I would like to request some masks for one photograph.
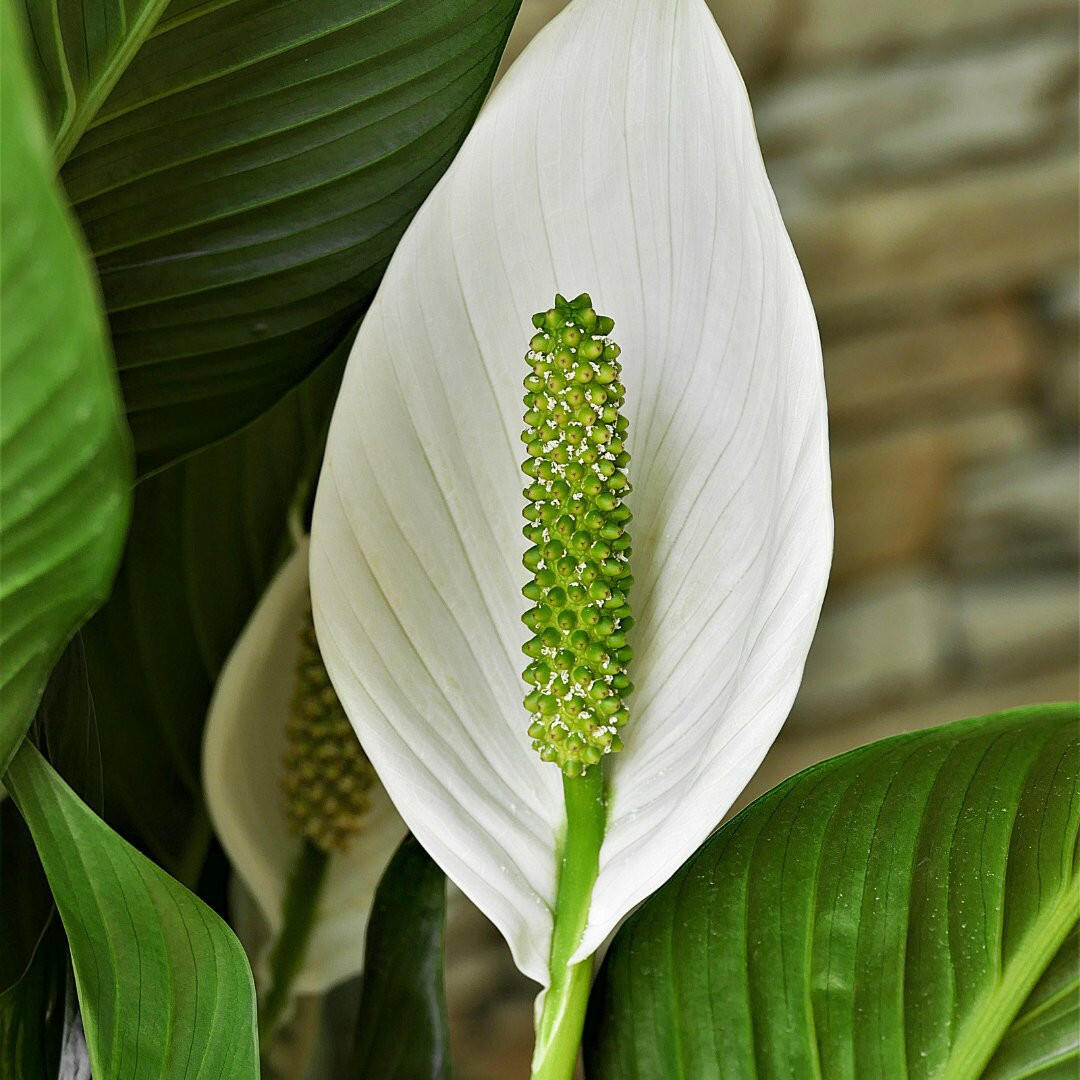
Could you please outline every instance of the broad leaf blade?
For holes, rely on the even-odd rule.
[[[404,227],[449,164],[490,84],[520,0],[435,0],[406,4],[373,0],[239,1],[206,4],[173,0],[135,53],[68,158],[61,175],[97,259],[141,471],[153,470],[236,429],[271,405],[338,345],[366,306]],[[84,17],[60,18],[61,46],[69,60],[110,35],[122,5],[115,2],[85,6]],[[61,66],[46,59],[41,71],[53,99],[64,96]]]
[[[1030,1059],[1034,1049],[1076,1063],[1076,1028],[1064,1046],[1048,1024],[1026,1048],[1009,1026],[1031,1007],[1080,911],[1075,850],[1080,817],[1078,715],[1076,706],[1045,706],[1018,710],[881,741],[809,769],[760,798],[707,842],[681,871],[625,924],[608,953],[591,1002],[585,1041],[589,1077],[786,1077],[978,1077],[1000,1045]],[[1064,980],[1076,979],[1077,954],[1066,953]]]
[[[331,358],[253,425],[138,484],[129,542],[112,597],[80,633],[87,660],[85,682],[91,693],[101,741],[106,815],[110,823],[188,885],[197,881],[210,833],[202,802],[199,776],[203,725],[213,686],[225,657],[287,550],[287,518],[298,493],[315,474],[344,356]]]
[[[73,630],[105,599],[119,556],[128,515],[131,470],[128,439],[122,422],[106,333],[93,276],[80,239],[54,179],[36,94],[22,50],[22,33],[6,0],[0,6],[0,267],[3,285],[0,295],[0,531],[0,770],[5,766],[29,724],[51,668]]]
[[[24,822],[11,800],[5,798],[0,804],[0,997],[25,977],[54,912],[51,894],[32,841]]]
[[[18,981],[0,993],[0,1076],[7,1078],[54,1078],[58,1074],[65,1023],[65,998],[69,974],[67,944],[58,921],[48,927],[31,963]]]
[[[983,1076],[984,1080],[1020,1080],[1037,1074],[1040,1080],[1051,1080],[1058,1076],[1071,1079],[1077,1075],[1078,1042],[1080,1038],[1080,932],[1074,928],[1026,1001],[995,1053]]]
[[[408,836],[391,861],[377,890],[369,926],[355,1049],[349,1077],[360,1080],[448,1080],[451,1071],[447,1009],[443,984],[446,883],[443,873],[414,838]]]
[[[53,670],[29,736],[84,801],[97,813],[102,807],[102,768],[96,721],[87,688],[88,671],[79,633],[75,637]],[[0,802],[0,995],[23,976],[55,913],[51,892],[27,826],[10,798]]]
[[[48,124],[56,157],[62,161],[88,125],[138,49],[155,26],[170,0],[113,0],[92,4],[84,0],[35,0],[26,3],[26,15],[34,52],[44,78]]]
[[[28,742],[14,758],[5,781],[30,827],[68,935],[93,1073],[97,1080],[192,1080],[197,1077],[255,1078],[258,1074],[254,985],[244,952],[232,932],[210,909],[109,829],[71,790]]]

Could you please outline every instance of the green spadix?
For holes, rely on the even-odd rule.
[[[282,780],[286,795],[285,807],[291,829],[328,854],[345,851],[362,828],[370,806],[369,794],[374,782],[374,773],[343,710],[324,667],[309,611],[302,631],[296,670],[296,689],[287,726],[288,748],[284,756],[285,775]]]
[[[533,577],[522,591],[533,604],[522,617],[533,635],[522,648],[530,660],[522,676],[532,687],[523,702],[533,717],[528,732],[543,760],[557,763],[567,777],[579,776],[621,746],[619,731],[630,715],[625,702],[633,687],[626,671],[632,655],[626,636],[633,623],[629,604],[631,539],[624,529],[632,516],[623,501],[631,489],[625,472],[630,460],[624,445],[628,424],[620,409],[626,393],[620,379],[619,346],[608,339],[615,322],[596,313],[587,293],[569,301],[557,294],[554,308],[533,315],[534,333],[526,358],[524,433],[528,456],[521,467],[527,478],[524,534],[531,544],[522,561]]]

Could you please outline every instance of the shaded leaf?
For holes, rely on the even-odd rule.
[[[617,935],[595,986],[586,1027],[586,1061],[589,1078],[746,1077],[977,1078],[1000,1046],[989,1075],[1029,1076],[1043,1057],[1076,1070],[1078,1028],[1066,1032],[1040,1003],[1076,981],[1077,952],[1064,946],[1080,912],[1075,853],[1080,816],[1078,707],[1035,706],[884,740],[805,770],[757,800],[710,839],[671,881],[636,912]]]
[[[77,794],[95,810],[101,811],[101,763],[96,724],[87,689],[87,672],[80,634],[76,635],[62,655],[48,683],[30,735],[54,767],[66,777]],[[0,993],[5,991],[24,974],[55,911],[51,894],[30,834],[20,814],[9,799],[0,803]]]
[[[489,87],[520,0],[425,0],[421,3],[379,0],[232,0],[228,2],[109,0],[26,0],[58,136],[63,180],[97,260],[141,471],[151,470],[234,430],[266,409],[340,343],[365,307],[407,222],[448,165]],[[92,87],[116,81],[103,102]],[[69,124],[73,96],[77,118]]]
[[[105,599],[120,553],[129,511],[131,471],[129,442],[121,416],[106,332],[93,275],[80,238],[55,182],[34,86],[22,50],[22,34],[8,0],[0,6],[0,291],[0,457],[4,464],[0,479],[0,771],[4,768],[32,718],[50,670],[75,628]]]
[[[29,966],[18,981],[0,994],[0,1076],[14,1078],[55,1078],[58,1072],[65,1028],[65,1005],[69,963],[67,943],[58,919],[49,926]]]
[[[90,688],[102,744],[105,818],[189,886],[197,880],[211,832],[201,800],[200,769],[202,730],[215,679],[233,643],[290,546],[287,537],[289,507],[315,473],[344,355],[331,358],[264,416],[235,435],[140,483],[126,552],[112,597],[82,632]]]
[[[57,157],[62,161],[90,123],[134,54],[153,30],[170,0],[112,0],[92,5],[83,0],[29,0],[25,7],[30,36],[46,94],[46,108],[52,140]]]
[[[26,742],[15,757],[4,780],[31,830],[68,936],[91,1065],[96,1080],[156,1080],[204,1077],[254,1078],[258,1076],[254,984],[242,948],[228,927],[204,904],[118,836],[79,799],[31,744]]]
[[[389,864],[376,893],[369,926],[355,1048],[349,1076],[358,1080],[445,1080],[451,1075],[447,1009],[443,983],[446,883],[444,875],[414,838],[407,837]]]
[[[54,911],[51,893],[29,832],[19,813],[9,798],[0,802],[0,994],[5,993],[25,976]]]

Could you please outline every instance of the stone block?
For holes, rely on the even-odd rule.
[[[1044,401],[1049,418],[1061,435],[1074,437],[1080,425],[1080,326],[1080,285],[1075,267],[1070,272],[1051,284],[1041,297],[1039,307],[1048,326],[1051,349],[1042,382]]]
[[[754,93],[754,110],[758,133],[772,174],[781,186],[824,196],[833,192],[941,171],[966,162],[1011,156],[1056,143],[1071,142],[1075,125],[1076,35],[1062,30],[961,45],[954,49],[903,53],[874,67],[825,68],[802,74],[784,72]]]
[[[1080,500],[1076,446],[1042,448],[1025,456],[969,471],[960,485],[948,542],[949,557],[956,568],[967,572],[1004,571],[1017,572],[1026,568],[1076,567],[1080,537]]]
[[[831,423],[838,429],[872,430],[883,424],[907,418],[1010,400],[1033,378],[1038,347],[1028,318],[1018,304],[995,303],[971,312],[921,320],[824,344],[824,361]]]
[[[783,190],[777,192],[817,310],[827,329],[866,319],[879,322],[909,317],[914,307],[924,319],[959,302],[1031,286],[1074,265],[1077,253],[1077,160],[1072,150],[1028,162],[961,172],[930,182],[854,195],[829,206],[804,204],[797,197],[785,203]]]
[[[998,674],[1020,672],[1076,658],[1079,646],[1080,595],[1076,573],[1065,571],[1021,576],[1011,571],[996,579],[963,582],[957,590],[958,644],[963,662],[977,671]]]
[[[796,708],[802,718],[825,717],[833,719],[879,703],[905,698],[940,679],[948,652],[947,604],[942,585],[929,571],[917,569],[889,572],[828,598],[809,657]]]
[[[1048,365],[1044,378],[1044,391],[1047,408],[1053,422],[1060,434],[1075,436],[1080,426],[1080,361],[1073,341],[1062,341],[1061,346]]]
[[[1068,28],[1075,23],[1075,5],[1069,0],[938,0],[913,3],[908,0],[800,0],[795,9],[787,41],[787,54],[793,63],[810,65],[864,53],[887,53],[916,43],[950,41],[970,36],[986,36],[1038,25],[1063,25]]]
[[[834,443],[832,458],[836,539],[832,579],[837,582],[893,564],[915,560],[934,551],[940,542],[941,528],[950,495],[955,456],[948,432],[924,427],[851,443]]]
[[[1027,455],[1038,449],[1042,436],[1042,418],[1030,404],[1008,405],[965,413],[959,411],[941,421],[941,430],[947,437],[955,460],[960,467]]]

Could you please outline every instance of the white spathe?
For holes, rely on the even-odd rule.
[[[301,844],[289,827],[284,810],[282,758],[287,746],[286,727],[296,686],[296,669],[301,632],[308,610],[308,544],[305,538],[275,576],[224,665],[209,710],[203,746],[203,779],[208,809],[217,834],[235,870],[258,907],[269,935],[256,962],[256,973],[264,983],[266,951],[281,929],[284,893]],[[320,993],[362,971],[365,934],[375,889],[388,862],[408,830],[382,787],[376,784],[371,793],[371,810],[364,827],[347,852],[332,855],[320,900],[316,921],[294,989],[297,994]]]
[[[831,558],[832,522],[821,352],[811,304],[763,167],[743,82],[703,0],[576,0],[531,43],[489,99],[456,159],[407,230],[358,334],[334,416],[315,511],[311,568],[316,627],[330,675],[372,761],[409,827],[449,875],[503,932],[521,969],[545,985],[563,813],[560,772],[531,750],[524,708],[522,597],[522,387],[533,312],[550,307],[555,293],[590,292],[597,311],[614,317],[627,390],[633,550],[633,694],[624,751],[609,758],[609,821],[580,958],[594,951],[627,912],[664,882],[714,828],[757,767],[790,710],[819,613]]]

